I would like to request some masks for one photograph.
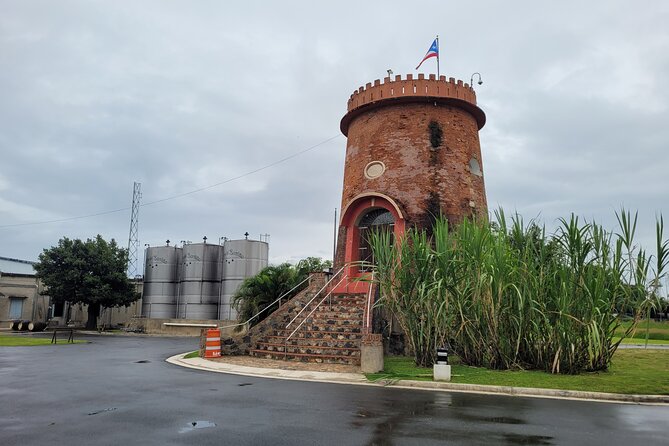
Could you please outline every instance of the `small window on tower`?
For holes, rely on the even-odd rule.
[[[471,158],[469,162],[469,168],[471,173],[478,176],[482,176],[482,172],[480,166],[478,162],[475,158]]]
[[[429,123],[428,127],[430,136],[430,142],[433,149],[437,149],[441,146],[443,137],[443,131],[439,123],[433,120]]]

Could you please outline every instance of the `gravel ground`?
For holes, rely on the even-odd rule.
[[[291,370],[317,371],[326,372],[351,373],[360,373],[360,367],[351,365],[339,364],[312,363],[265,359],[248,356],[225,356],[209,360],[213,361],[251,367]]]

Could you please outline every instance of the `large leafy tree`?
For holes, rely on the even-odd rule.
[[[294,288],[309,276],[309,272],[322,271],[330,267],[331,262],[315,257],[309,257],[300,261],[296,266],[286,263],[275,266],[267,266],[256,275],[246,279],[242,284],[233,298],[233,305],[237,309],[239,320],[244,322],[250,320],[249,325],[254,325],[261,321],[279,307],[279,303],[274,303],[279,297],[295,288],[290,294],[286,295],[286,301],[299,292],[307,284]],[[267,310],[258,315],[259,312],[266,309]]]
[[[302,279],[307,277],[311,272],[321,272],[328,269],[332,267],[332,260],[324,260],[319,257],[311,257],[306,258],[299,261],[295,267],[298,273]]]
[[[88,317],[86,328],[95,328],[101,307],[127,306],[140,297],[126,273],[128,254],[127,250],[119,247],[113,238],[109,243],[99,235],[94,239],[83,240],[63,238],[59,240],[58,245],[44,250],[35,266],[38,276],[47,288],[47,293],[55,303],[69,302],[74,304],[79,303],[88,305]]]

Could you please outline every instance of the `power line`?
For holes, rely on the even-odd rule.
[[[315,149],[341,136],[340,133],[314,145],[286,157],[261,167],[222,181],[214,184],[203,187],[179,194],[140,204],[140,207],[148,206],[172,200],[197,193],[220,186],[278,165]],[[6,225],[0,225],[0,229],[15,227],[38,225],[65,222],[111,214],[129,210],[132,207],[124,207],[116,209],[89,214],[79,216],[50,220],[34,222],[12,224]]]
[[[329,142],[341,136],[338,134],[308,148],[264,166],[232,178],[227,179],[218,183],[176,195],[161,199],[152,201],[142,204],[142,206],[147,206],[178,198],[196,193],[216,187],[240,179],[244,177],[261,171],[277,165],[301,155]]]

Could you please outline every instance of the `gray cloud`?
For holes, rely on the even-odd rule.
[[[625,2],[562,2],[550,6],[536,2],[452,4],[434,1],[417,6],[401,2],[273,3],[171,2],[7,1],[0,4],[0,208],[0,226],[63,218],[129,207],[133,180],[142,182],[145,203],[215,184],[273,162],[337,135],[349,94],[359,86],[384,76],[389,67],[397,74],[411,73],[437,32],[441,39],[441,73],[468,81],[472,72],[481,71],[485,83],[477,89],[479,102],[489,118],[480,135],[489,205],[518,211],[528,218],[539,215],[549,224],[572,211],[614,225],[613,211],[623,204],[640,212],[645,225],[643,239],[649,240],[655,212],[667,212],[669,119],[667,108],[669,94],[663,84],[669,73],[669,5],[645,1],[631,9]],[[329,256],[332,249],[332,215],[340,200],[345,140],[343,136],[279,165],[205,191],[140,209],[140,235],[142,243],[242,236],[243,232],[271,234],[271,258],[276,261],[314,255]],[[31,260],[62,236],[91,237],[98,233],[127,242],[130,211],[62,223],[0,229],[0,254]]]

